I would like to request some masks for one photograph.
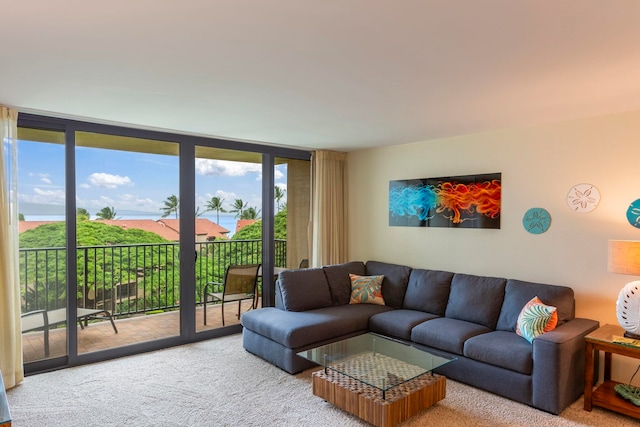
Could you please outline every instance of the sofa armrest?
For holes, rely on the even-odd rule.
[[[535,340],[545,341],[558,344],[571,340],[577,336],[583,337],[599,327],[599,322],[594,320],[581,318],[573,318],[571,321],[564,323],[553,330],[536,337]]]
[[[577,399],[584,392],[584,375],[585,347],[584,336],[599,327],[599,322],[588,319],[576,318],[561,325],[552,331],[542,334],[533,340],[532,402],[534,407],[540,408],[554,414],[558,414]]]

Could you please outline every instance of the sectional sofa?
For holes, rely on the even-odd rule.
[[[300,351],[367,332],[373,332],[398,339],[434,354],[458,358],[435,371],[439,374],[557,415],[579,397],[584,390],[584,336],[599,326],[597,321],[575,317],[574,291],[569,287],[416,268],[376,261],[368,261],[289,271],[280,274],[276,287],[276,307],[268,307],[248,312],[242,315],[244,349],[294,375],[315,365],[296,355]],[[536,296],[546,305],[556,307],[557,327],[528,341],[516,333],[522,308]],[[351,303],[352,284],[350,274],[361,276],[384,276],[381,288],[384,305]]]

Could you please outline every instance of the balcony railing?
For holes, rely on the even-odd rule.
[[[180,247],[178,243],[115,245],[78,247],[76,251],[77,261],[77,307],[102,308],[111,311],[114,316],[119,317],[178,308],[180,304]],[[20,282],[23,313],[35,310],[52,310],[66,306],[67,289],[66,248],[38,248],[34,249],[20,249]],[[222,282],[228,265],[260,263],[262,255],[262,242],[258,240],[227,240],[195,243],[196,303],[204,302],[204,289],[207,282]],[[286,240],[275,240],[275,267],[286,267]]]

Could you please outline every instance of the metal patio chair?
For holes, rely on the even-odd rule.
[[[241,304],[241,300],[252,300],[252,304],[251,308],[256,308],[257,280],[260,268],[260,264],[252,264],[250,265],[234,265],[228,266],[225,273],[224,282],[210,282],[206,284],[204,298],[204,324],[207,324],[206,310],[209,297],[214,302],[220,301],[222,313],[222,324],[225,325],[224,310],[225,303],[238,301],[238,312],[237,317],[240,318]]]
[[[48,357],[50,352],[49,347],[49,330],[54,327],[60,324],[67,323],[67,308],[61,308],[48,311],[44,310],[37,310],[21,314],[21,333],[39,330],[44,330],[44,345],[45,357]],[[118,333],[113,317],[109,311],[100,309],[95,309],[77,308],[76,319],[82,330],[88,325],[89,320],[108,320],[110,321],[115,333]]]

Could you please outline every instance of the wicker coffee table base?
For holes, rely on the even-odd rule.
[[[381,391],[337,372],[321,370],[312,374],[312,384],[313,394],[342,409],[378,427],[391,427],[404,421],[445,398],[446,392],[446,377],[428,373],[388,390],[383,401]]]

